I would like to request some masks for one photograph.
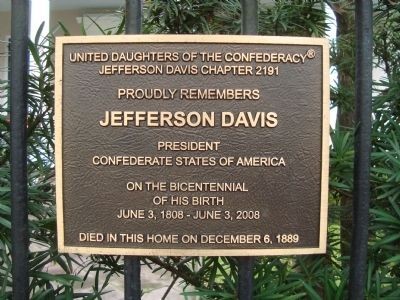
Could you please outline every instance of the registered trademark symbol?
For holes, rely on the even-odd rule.
[[[306,54],[309,59],[311,59],[315,58],[316,54],[315,50],[313,49],[309,49]]]

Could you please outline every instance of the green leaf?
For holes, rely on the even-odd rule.
[[[33,272],[32,273],[32,277],[37,278],[45,279],[47,281],[53,282],[57,282],[66,286],[70,286],[75,282],[81,282],[82,280],[77,276],[66,274],[59,275],[55,275],[48,273],[36,271],[35,271]]]
[[[34,41],[35,41],[35,44],[38,45],[42,34],[45,23],[46,22],[42,22],[37,30]]]
[[[69,36],[71,35],[67,28],[65,27],[63,23],[59,21],[58,24],[62,30],[65,36]]]
[[[83,35],[85,35],[86,37],[87,34],[85,29],[84,20],[82,16],[81,21],[80,27],[82,34]]]
[[[390,246],[393,245],[396,241],[400,240],[400,233],[396,234],[390,234],[386,236],[380,240],[379,240],[373,245],[375,249],[376,248],[384,247],[388,245]]]
[[[9,186],[0,186],[0,192],[11,192],[11,187]]]
[[[0,216],[0,225],[1,225],[8,229],[11,229],[11,222],[8,220]]]
[[[396,265],[400,264],[400,254],[395,256],[394,256],[384,261],[386,263],[394,263]]]
[[[103,35],[107,35],[107,34],[103,28],[92,18],[88,15],[85,16],[99,29],[99,30]]]
[[[303,284],[306,290],[308,295],[311,298],[309,299],[316,300],[322,300],[322,299],[314,289],[308,284],[304,282],[303,283]]]

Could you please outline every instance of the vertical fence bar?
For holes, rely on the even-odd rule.
[[[141,33],[142,21],[142,1],[140,0],[126,0],[126,13],[125,18],[126,26],[125,26],[127,35],[128,34],[139,34]]]
[[[11,82],[11,38],[9,38],[8,41],[8,48],[7,46],[8,54],[8,60],[7,64],[8,68],[8,72],[7,76],[9,85]],[[7,107],[11,107],[11,93],[7,93]]]
[[[10,84],[11,104],[11,187],[12,200],[11,211],[12,226],[11,230],[12,242],[12,265],[13,299],[20,300],[29,298],[29,275],[28,270],[29,238],[28,221],[27,198],[27,140],[26,133],[28,76],[29,60],[28,44],[30,13],[30,0],[13,0],[11,11],[11,79]]]
[[[372,11],[373,5],[371,0],[357,0],[356,3],[356,75],[356,94],[355,92],[356,108],[355,154],[354,171],[354,186],[353,225],[350,265],[349,294],[349,299],[356,300],[364,300],[365,280],[365,275],[367,260],[367,251],[369,215],[370,187],[369,177],[370,171],[371,137],[372,90],[372,47],[373,41],[372,30]]]
[[[254,257],[238,257],[238,282],[237,286],[238,292],[238,299],[241,300],[249,300],[253,299],[253,275]]]
[[[124,292],[126,300],[139,300],[141,297],[141,288],[140,269],[141,269],[139,256],[124,256]],[[126,0],[125,19],[125,24],[126,34],[141,34],[142,18],[142,0]]]
[[[256,0],[241,0],[241,34],[244,35],[257,35],[258,33],[258,1]]]
[[[254,257],[238,257],[238,282],[237,286],[238,292],[238,300],[251,300],[253,297],[253,275]],[[258,35],[258,0],[241,0],[241,35]]]
[[[141,299],[141,295],[140,268],[141,270],[140,263],[140,257],[136,256],[124,256],[124,292],[126,300],[137,300]]]

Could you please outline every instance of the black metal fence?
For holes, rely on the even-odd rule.
[[[12,196],[12,252],[13,300],[29,299],[28,249],[29,241],[27,201],[27,149],[26,132],[27,102],[28,50],[28,38],[30,14],[30,0],[12,0],[11,60],[11,156]],[[371,133],[372,73],[372,0],[356,0],[356,40],[357,44],[356,65],[356,134],[354,180],[354,207],[353,214],[354,220],[350,268],[349,299],[364,299],[365,272],[366,268],[368,230],[368,215],[370,192],[369,178]],[[125,299],[140,299],[141,292],[140,281],[140,257],[126,256],[124,272],[125,276]],[[238,262],[239,277],[238,284],[238,296],[240,300],[252,299],[252,269],[255,259],[251,257],[239,257]],[[126,0],[126,34],[137,34],[141,33],[142,13],[142,0]],[[256,35],[258,23],[257,13],[258,9],[257,0],[242,0],[242,34]]]
[[[12,2],[12,6],[11,17],[12,21],[11,28],[11,78],[10,87],[11,113],[10,117],[11,121],[11,163],[12,221],[12,255],[13,295],[13,299],[28,299],[29,295],[29,283],[28,264],[29,242],[27,196],[27,132],[26,128],[27,110],[27,100],[29,57],[28,46],[30,15],[30,0],[17,0]]]

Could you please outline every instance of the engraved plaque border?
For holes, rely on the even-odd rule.
[[[323,38],[289,37],[245,36],[203,35],[125,35],[123,36],[69,36],[56,38],[55,67],[55,139],[56,149],[55,153],[56,185],[56,203],[58,248],[60,252],[88,254],[133,255],[189,256],[252,256],[275,255],[312,254],[326,253],[328,206],[329,160],[329,41]],[[67,246],[64,241],[63,174],[63,159],[62,152],[63,146],[62,129],[63,61],[63,46],[69,44],[96,44],[105,44],[132,43],[174,43],[179,44],[190,43],[233,44],[237,43],[248,44],[294,45],[310,45],[321,46],[323,55],[322,62],[322,110],[321,173],[320,218],[319,247],[313,248],[300,247],[296,248],[256,249],[179,249],[123,248]]]

